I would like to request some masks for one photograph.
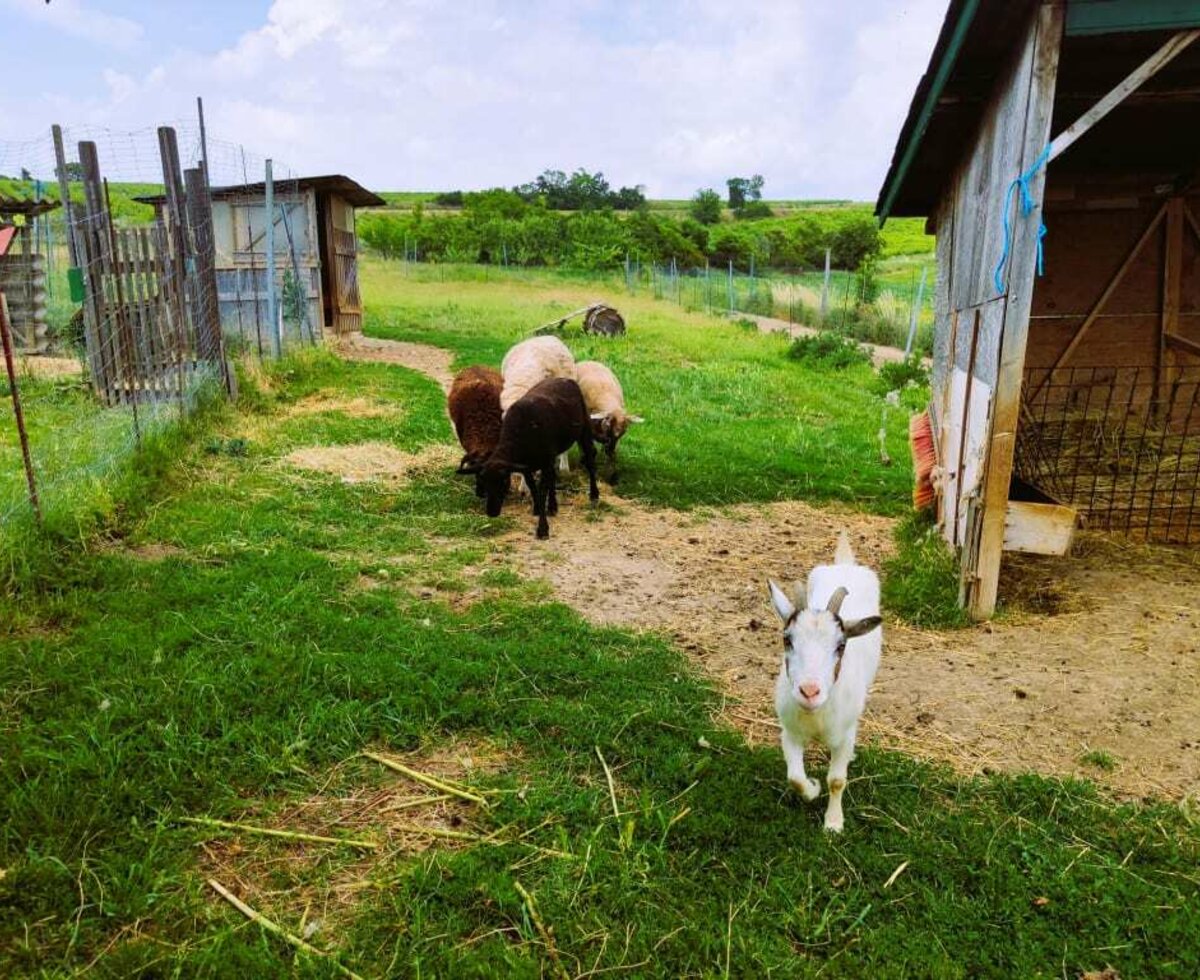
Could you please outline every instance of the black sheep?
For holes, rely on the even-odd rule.
[[[503,419],[499,441],[495,450],[481,468],[488,517],[500,516],[511,473],[517,472],[524,476],[534,495],[534,512],[538,517],[537,538],[549,538],[548,517],[557,514],[556,477],[556,458],[578,442],[590,483],[590,498],[593,502],[599,499],[595,464],[596,456],[589,415],[581,390],[575,381],[562,378],[550,378],[539,383],[510,407]]]

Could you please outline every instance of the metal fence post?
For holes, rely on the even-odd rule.
[[[820,304],[820,317],[822,322],[826,319],[828,314],[830,283],[831,279],[831,249],[827,248],[825,254],[824,276]]]
[[[274,231],[274,188],[271,158],[265,161],[265,241],[267,268],[267,301],[268,323],[274,337],[276,357],[282,356],[283,349],[282,325],[279,319],[276,291],[276,265]]]
[[[22,406],[20,398],[13,356],[13,347],[10,330],[6,297],[0,291],[0,339],[2,343],[15,420],[21,446],[30,502],[39,525],[43,521]]]

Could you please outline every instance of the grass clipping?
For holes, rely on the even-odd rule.
[[[297,449],[284,457],[283,462],[294,468],[330,474],[339,477],[343,483],[352,484],[374,482],[392,484],[406,482],[415,474],[458,463],[458,455],[452,446],[440,444],[431,446],[417,453],[406,453],[380,441],[341,446],[314,446]]]

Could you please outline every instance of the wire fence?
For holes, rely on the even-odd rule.
[[[43,139],[0,142],[0,276],[6,361],[0,380],[0,545],[41,522],[68,534],[119,505],[122,481],[140,449],[160,442],[211,398],[236,390],[231,357],[240,350],[266,357],[321,339],[323,325],[315,204],[291,168],[206,135],[202,117],[128,133],[86,127],[49,130]]]

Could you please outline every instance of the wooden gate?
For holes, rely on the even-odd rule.
[[[362,308],[358,281],[356,237],[355,233],[334,228],[332,234],[334,257],[334,330],[339,334],[362,331]]]

